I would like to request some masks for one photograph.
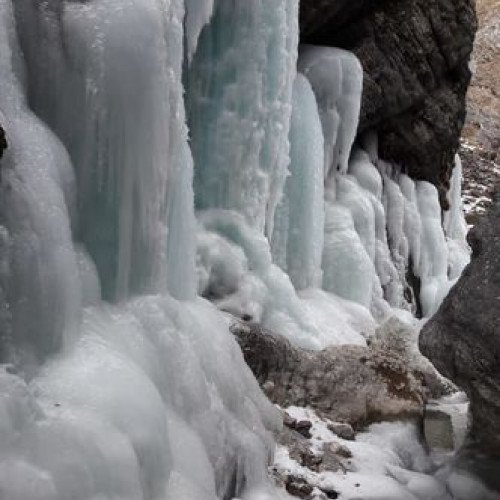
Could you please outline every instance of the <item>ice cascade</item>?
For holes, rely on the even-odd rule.
[[[425,182],[414,182],[397,166],[378,159],[376,136],[356,137],[362,90],[362,68],[354,55],[338,49],[298,46],[298,0],[0,0],[0,123],[7,133],[8,147],[1,161],[0,213],[0,497],[9,500],[267,500],[282,495],[268,483],[266,466],[275,450],[271,433],[281,425],[280,415],[261,392],[229,330],[232,321],[253,321],[284,335],[297,345],[314,349],[341,343],[364,345],[379,321],[393,314],[411,320],[411,313],[431,315],[467,262],[464,224],[460,206],[460,166],[458,160],[449,194],[451,207],[442,224],[436,188]]]

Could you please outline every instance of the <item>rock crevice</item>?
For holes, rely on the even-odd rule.
[[[424,327],[420,336],[420,346],[423,353],[434,363],[438,370],[465,390],[471,400],[472,426],[472,436],[484,452],[500,459],[500,259],[500,191],[497,187],[493,209],[489,214],[480,219],[479,223],[470,233],[468,239],[473,251],[471,262],[436,314]]]

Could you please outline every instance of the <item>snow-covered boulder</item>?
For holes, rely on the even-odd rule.
[[[354,345],[332,346],[321,351],[311,351],[294,347],[284,338],[253,324],[236,323],[231,329],[239,343],[247,363],[271,400],[281,406],[295,405],[313,408],[320,414],[334,421],[347,422],[358,429],[371,423],[385,420],[414,419],[421,420],[426,392],[420,379],[409,368],[407,360],[396,353],[377,348]]]

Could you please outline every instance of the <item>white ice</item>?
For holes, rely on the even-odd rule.
[[[309,80],[316,95],[325,139],[325,178],[332,170],[347,173],[349,156],[357,131],[360,110],[363,79],[363,70],[359,61],[351,52],[335,48],[301,45],[298,68]]]
[[[78,216],[74,230],[94,260],[102,280],[103,296],[108,299],[125,298],[130,293],[168,290],[177,298],[193,298],[195,293],[194,260],[194,224],[191,156],[187,143],[181,72],[183,59],[183,1],[159,2],[152,0],[95,0],[88,2],[48,2],[43,4],[23,0],[15,3],[21,44],[27,64],[28,86],[31,102],[35,110],[62,139],[74,163],[78,190]]]

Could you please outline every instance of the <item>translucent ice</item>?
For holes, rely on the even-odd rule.
[[[290,174],[286,182],[284,194],[276,213],[276,221],[272,239],[273,255],[290,277],[296,289],[321,286],[322,277],[321,265],[324,231],[324,190],[323,167],[323,136],[315,96],[307,79],[299,73],[294,84],[292,116],[290,134],[291,151]]]
[[[325,140],[325,178],[332,169],[347,172],[350,153],[357,131],[360,109],[363,78],[363,70],[359,61],[353,53],[335,48],[308,46],[301,46],[298,68],[310,81],[317,99]]]
[[[249,223],[270,237],[273,229],[275,210],[281,196],[289,162],[289,146],[288,137],[291,113],[292,89],[296,71],[298,32],[298,0],[275,0],[270,6],[259,0],[239,0],[232,2],[218,1],[211,23],[203,31],[187,75],[189,121],[195,165],[195,191],[197,208],[218,208],[236,210],[243,214]]]

